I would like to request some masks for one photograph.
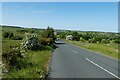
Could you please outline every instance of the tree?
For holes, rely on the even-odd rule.
[[[77,33],[76,31],[72,33],[73,39],[74,40],[79,41],[80,37],[80,34],[79,36],[78,31]]]
[[[40,43],[41,41],[41,44],[45,45],[49,45],[55,43],[56,37],[54,34],[54,29],[49,27],[48,25],[47,29],[44,30],[41,36]]]

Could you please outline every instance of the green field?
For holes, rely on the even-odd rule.
[[[82,48],[85,48],[93,51],[98,52],[102,54],[105,54],[106,55],[114,58],[117,58],[118,59],[118,44],[88,43],[87,42],[80,42],[80,41],[70,41],[70,40],[64,40],[72,44],[82,47]],[[120,59],[120,58],[119,59]]]
[[[2,49],[3,53],[5,51],[10,51],[15,47],[20,46],[20,42],[21,44],[22,40],[9,40],[5,39],[7,40],[2,40]]]

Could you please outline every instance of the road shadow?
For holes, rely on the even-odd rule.
[[[61,46],[62,45],[67,44],[63,42],[56,42],[55,45],[54,49],[55,49]]]
[[[67,43],[56,43],[54,44],[59,45],[65,44]]]

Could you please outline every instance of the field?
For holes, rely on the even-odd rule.
[[[49,65],[49,61],[51,57],[52,53],[52,49],[54,49],[50,46],[42,46],[40,50],[27,50],[27,55],[24,60],[20,59],[20,63],[21,62],[23,63],[20,65],[25,66],[25,67],[20,68],[22,69],[11,68],[10,71],[9,71],[5,73],[3,73],[3,78],[43,78],[43,80],[46,76],[48,69]],[[2,32],[0,34],[2,36],[0,36],[2,40],[1,43],[0,42],[2,49],[1,47],[2,54],[6,53],[7,52],[11,52],[13,49],[20,48],[20,46],[23,41],[24,40],[17,40],[6,38],[3,37],[3,33],[6,32],[10,32],[14,34],[14,36],[19,36],[25,38],[25,33],[36,33],[38,34],[38,40],[40,36],[39,35],[44,30],[38,29],[25,28],[9,27],[2,27]],[[20,31],[24,31],[25,32],[20,32]],[[1,69],[1,65],[0,67]],[[13,56],[14,58],[14,55]]]
[[[97,52],[102,53],[100,54],[105,54],[106,55],[114,58],[118,58],[118,44],[110,44],[96,43],[90,43],[77,41],[64,40],[66,41],[73,44],[81,47],[84,48]],[[119,59],[120,59],[120,58],[119,57]]]

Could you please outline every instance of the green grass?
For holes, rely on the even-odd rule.
[[[97,52],[101,53],[102,54],[106,54],[104,55],[110,56],[114,58],[117,58],[118,60],[118,44],[108,44],[110,45],[99,43],[92,43],[82,42],[72,41],[64,40],[70,43],[81,47],[84,48]],[[79,43],[81,44],[78,44]],[[119,59],[120,59],[120,58],[119,57]]]
[[[22,40],[13,40],[6,39],[2,40],[2,52],[6,51],[10,51],[14,48],[12,47],[20,46],[20,42],[21,44]]]
[[[52,51],[52,47],[48,46],[44,46],[40,51],[30,51],[26,52],[28,53],[26,60],[27,58],[27,62],[31,64],[30,66],[22,68],[22,69],[17,71],[17,70],[13,68],[14,69],[12,69],[7,73],[5,73],[3,77],[6,78],[40,78],[40,76],[43,76],[44,77],[47,72],[48,64],[48,62],[51,56]],[[19,44],[23,41],[21,40],[13,40],[5,38],[2,37],[2,34],[4,31],[8,31],[14,33],[14,37],[16,35],[20,36],[24,38],[25,37],[24,33],[17,32],[17,30],[22,30],[20,29],[29,30],[26,28],[18,28],[8,27],[4,27],[2,28],[3,32],[2,30],[0,34],[1,35],[0,37],[2,40],[0,44],[2,44],[2,50],[0,51],[4,52],[8,51],[8,52],[12,50],[14,46],[15,47],[18,47],[22,44]],[[42,30],[37,30],[38,34],[39,32],[38,36]]]
[[[40,76],[43,76],[44,77],[47,71],[48,63],[49,60],[51,56],[52,51],[51,53],[50,47],[49,49],[47,46],[48,50],[36,51],[30,51],[28,52],[29,56],[28,57],[28,61],[32,63],[33,65],[29,67],[25,68],[22,69],[18,71],[14,70],[13,70],[3,76],[6,78],[40,78]]]

